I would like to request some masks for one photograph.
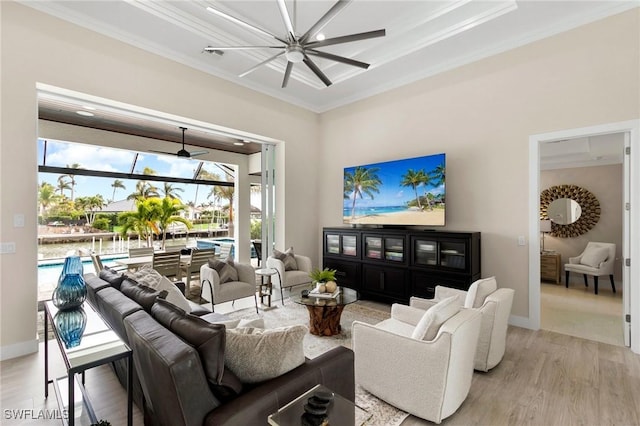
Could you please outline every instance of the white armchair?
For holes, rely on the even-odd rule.
[[[511,310],[514,294],[514,289],[502,288],[498,289],[495,277],[490,277],[485,279],[478,280],[471,285],[468,291],[459,290],[442,286],[436,286],[434,299],[424,299],[416,297],[411,297],[410,306],[426,310],[439,301],[452,296],[456,296],[459,305],[469,309],[477,309],[481,314],[481,325],[474,365],[475,370],[488,371],[496,366],[503,358],[506,347],[506,337],[509,317]]]
[[[258,308],[256,292],[256,277],[254,268],[249,264],[233,263],[238,275],[238,280],[221,283],[220,277],[216,269],[212,268],[207,263],[202,265],[200,269],[201,291],[201,298],[208,300],[211,304],[211,310],[214,311],[214,305],[229,301],[233,301],[237,299],[253,296],[257,314]]]
[[[609,276],[613,292],[616,292],[614,277],[614,266],[616,249],[616,245],[612,243],[594,242],[589,241],[583,253],[578,256],[569,258],[569,263],[564,265],[566,276],[565,285],[568,289],[570,272],[575,272],[583,274],[584,279],[584,283],[588,288],[588,282],[587,275],[593,276],[594,282],[594,293],[598,295],[598,276]]]
[[[375,325],[354,321],[352,331],[356,382],[365,389],[388,403],[415,416],[438,423],[453,414],[465,400],[469,392],[472,380],[474,359],[480,326],[480,313],[475,310],[460,309],[441,324],[432,340],[417,338],[414,333],[425,315],[424,310],[394,303],[391,313],[391,318]]]
[[[295,254],[295,258],[297,265],[297,270],[286,270],[284,262],[270,255],[267,260],[267,268],[272,268],[276,269],[278,273],[272,277],[272,285],[280,288],[281,297],[281,301],[284,306],[283,288],[290,288],[294,286],[311,283],[312,281],[309,275],[312,269],[311,259],[309,257]]]

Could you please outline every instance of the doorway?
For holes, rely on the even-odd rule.
[[[584,128],[567,130],[530,136],[530,183],[529,190],[530,220],[529,233],[530,239],[529,250],[529,300],[530,324],[532,328],[539,329],[541,324],[540,243],[540,223],[539,218],[540,192],[544,189],[541,180],[541,148],[544,143],[561,143],[566,140],[595,137],[617,133],[622,134],[624,139],[622,182],[623,193],[621,206],[622,216],[622,239],[620,255],[622,304],[619,323],[622,330],[625,346],[630,346],[634,352],[640,353],[640,346],[638,328],[638,307],[640,300],[640,291],[637,284],[632,286],[631,276],[637,276],[638,267],[628,262],[633,253],[638,253],[640,246],[637,242],[637,227],[640,219],[631,215],[630,205],[639,198],[640,186],[636,170],[632,170],[631,164],[638,164],[639,122],[636,120],[627,122],[614,123]]]

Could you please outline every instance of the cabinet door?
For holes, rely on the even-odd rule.
[[[430,299],[434,297],[435,289],[438,285],[467,291],[473,279],[464,275],[458,276],[454,274],[442,274],[417,271],[412,271],[410,275],[411,290],[411,294],[415,296]]]
[[[323,261],[323,268],[336,269],[336,281],[338,285],[354,289],[359,291],[360,275],[360,264],[355,262],[349,262],[325,258]]]
[[[466,270],[467,268],[466,243],[459,241],[441,241],[439,245],[439,255],[440,261],[439,263],[441,267],[459,270]]]
[[[363,291],[367,291],[392,298],[400,299],[404,299],[408,298],[408,288],[405,269],[393,268],[385,268],[369,265],[363,265],[363,276],[362,287]]]
[[[342,254],[346,256],[358,257],[357,242],[358,239],[356,235],[342,235]]]
[[[340,234],[326,233],[325,236],[325,253],[338,255],[341,254]]]
[[[355,258],[359,258],[359,253],[358,234],[345,234],[337,232],[325,232],[324,237],[324,254],[332,256],[346,256]]]
[[[405,237],[384,237],[383,241],[384,243],[384,258],[389,261],[402,263],[405,262]]]
[[[378,236],[364,236],[364,256],[369,259],[382,259],[383,251],[382,241],[382,237]]]
[[[437,266],[439,261],[438,252],[438,242],[434,240],[413,237],[412,240],[413,255],[412,264],[423,266]]]

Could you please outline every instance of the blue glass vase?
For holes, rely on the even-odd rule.
[[[58,312],[54,315],[54,323],[59,334],[67,349],[75,347],[79,345],[86,326],[87,318],[83,308],[77,308]]]
[[[55,306],[60,310],[66,310],[78,308],[82,305],[86,298],[86,285],[83,276],[83,267],[82,262],[79,256],[68,256],[65,260],[61,274],[58,281],[58,284],[52,295],[52,300]]]

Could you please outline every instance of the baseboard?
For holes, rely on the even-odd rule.
[[[527,317],[523,317],[519,316],[511,315],[508,321],[509,325],[517,326],[518,327],[525,328],[533,330],[537,330],[536,328],[532,327],[530,323],[530,319]]]
[[[38,339],[36,339],[0,347],[0,361],[4,361],[10,359],[15,358],[37,352],[38,350]]]

